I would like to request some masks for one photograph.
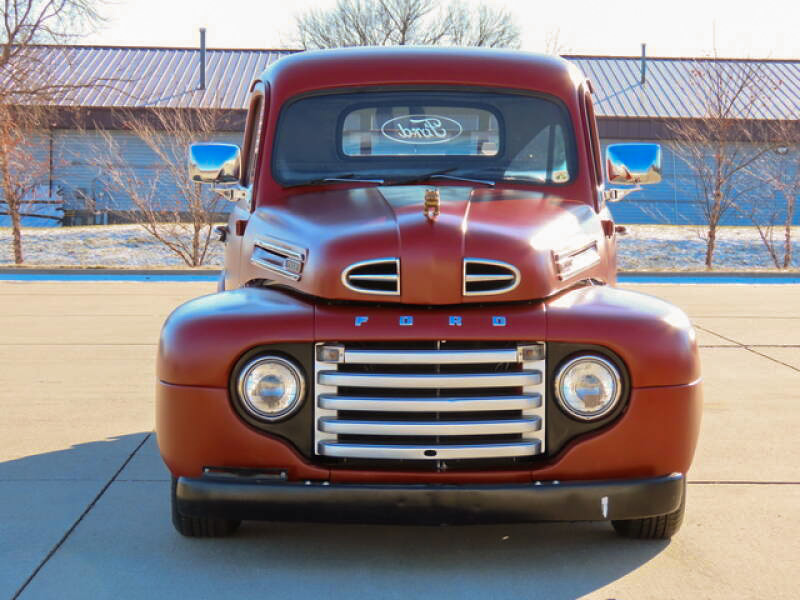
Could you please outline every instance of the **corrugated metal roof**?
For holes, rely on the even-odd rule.
[[[196,48],[106,47],[98,46],[39,46],[32,49],[39,64],[39,83],[48,78],[69,89],[56,100],[59,105],[97,108],[106,107],[170,107],[242,109],[246,107],[249,85],[269,64],[294,51],[286,50],[207,49],[206,57],[206,90],[198,90],[200,75],[200,51]],[[91,82],[100,82],[96,85],[85,85]]]
[[[249,85],[267,66],[293,50],[207,49],[206,90],[199,90],[200,50],[195,48],[112,47],[98,46],[35,47],[41,65],[41,79],[54,78],[61,84],[77,87],[58,99],[58,104],[65,106],[102,107],[211,107],[245,109]],[[582,70],[594,85],[597,116],[604,117],[639,118],[702,117],[706,112],[702,81],[708,80],[708,73],[717,68],[735,81],[748,72],[755,72],[770,88],[756,106],[751,118],[768,119],[796,119],[800,117],[800,60],[756,60],[647,57],[646,84],[640,84],[641,62],[640,57],[564,56]],[[101,85],[79,87],[86,83],[101,80]]]
[[[753,82],[736,100],[737,116],[755,119],[800,119],[800,60],[767,60],[647,57],[645,84],[641,83],[641,57],[563,56],[578,67],[593,83],[595,90],[595,107],[597,116],[639,118],[694,118],[706,116],[710,99],[713,95],[714,86],[711,82],[716,74],[726,77],[731,84],[729,89],[748,81]],[[751,102],[748,98],[757,85],[759,90],[755,92],[756,100]]]

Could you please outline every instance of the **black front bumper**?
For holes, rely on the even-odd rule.
[[[250,520],[332,522],[441,524],[446,523],[498,523],[554,521],[611,520],[641,518],[670,513],[678,509],[684,493],[684,475],[676,474],[649,479],[592,481],[494,485],[393,485],[330,484],[326,482],[290,482],[256,478],[207,475],[196,479],[180,477],[177,482],[176,499],[179,512],[187,516],[224,518]]]

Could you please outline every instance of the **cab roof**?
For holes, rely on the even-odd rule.
[[[364,47],[310,51],[286,57],[272,65],[262,77],[270,86],[279,101],[295,95],[325,89],[380,86],[447,85],[521,89],[550,94],[563,98],[571,97],[584,78],[577,67],[559,57],[509,50],[476,48],[376,47]]]

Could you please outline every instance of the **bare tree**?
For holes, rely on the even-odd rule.
[[[772,148],[762,132],[752,123],[760,114],[764,104],[777,86],[762,65],[753,62],[720,60],[715,58],[697,62],[691,77],[691,90],[684,90],[688,97],[696,99],[701,105],[701,114],[696,118],[683,118],[668,124],[673,139],[671,146],[676,155],[686,164],[696,187],[696,200],[700,207],[705,221],[704,239],[706,243],[705,267],[712,269],[718,228],[723,217],[730,211],[752,197],[756,187],[747,170]]]
[[[29,207],[28,197],[34,188],[46,174],[49,166],[46,162],[38,159],[30,137],[36,133],[36,125],[42,117],[33,110],[21,110],[0,102],[0,187],[3,203],[0,207],[0,214],[10,216],[12,235],[12,248],[15,264],[21,264],[24,260],[22,245],[22,218],[34,215],[28,213]]]
[[[752,165],[750,172],[753,177],[769,186],[773,194],[761,194],[744,212],[756,228],[763,243],[773,262],[777,268],[789,268],[792,264],[792,228],[795,215],[797,198],[800,194],[800,123],[797,119],[772,121],[767,128],[771,148],[775,151]],[[781,240],[776,239],[776,229],[782,230]]]
[[[543,52],[549,55],[558,56],[570,52],[571,50],[563,41],[561,37],[561,29],[556,27],[547,32],[545,36]]]
[[[72,89],[84,86],[64,85],[53,68],[58,58],[56,48],[45,48],[38,44],[63,44],[87,32],[99,22],[100,18],[95,8],[100,0],[1,0],[0,15],[2,22],[0,29],[0,189],[7,213],[11,217],[14,260],[18,264],[23,262],[21,221],[25,196],[44,165],[37,161],[30,142],[46,121],[48,112],[42,107],[54,104]]]
[[[156,109],[146,112],[125,111],[120,120],[119,128],[131,132],[143,143],[156,160],[150,169],[142,169],[141,165],[134,165],[120,143],[118,136],[107,130],[101,131],[102,148],[98,149],[92,162],[105,176],[110,191],[130,200],[130,206],[117,206],[115,210],[121,216],[136,223],[191,267],[201,266],[205,261],[212,238],[213,224],[219,216],[220,196],[190,179],[186,165],[186,158],[190,144],[200,141],[212,141],[228,115],[220,109],[185,110]]]
[[[310,9],[296,17],[297,39],[304,49],[315,49],[356,46],[443,45],[497,47],[519,47],[520,33],[511,15],[506,9],[495,9],[483,4],[472,7],[461,1],[445,3],[441,0],[338,0],[331,9]]]

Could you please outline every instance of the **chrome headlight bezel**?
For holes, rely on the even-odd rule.
[[[592,422],[599,421],[613,412],[619,405],[622,398],[623,388],[625,384],[621,371],[613,362],[601,355],[592,353],[578,355],[568,359],[558,366],[554,380],[554,391],[556,400],[563,413],[572,418],[584,422]],[[575,409],[562,395],[562,383],[570,370],[580,364],[588,362],[599,366],[612,376],[614,384],[614,389],[609,401],[605,404],[601,410],[591,413]]]
[[[285,420],[297,413],[302,406],[305,398],[306,383],[303,371],[295,362],[280,355],[262,354],[255,357],[244,365],[238,372],[236,383],[237,398],[239,406],[252,418],[264,423],[271,423]],[[276,364],[286,369],[294,381],[296,388],[295,398],[289,407],[276,413],[269,413],[259,409],[247,395],[245,387],[250,374],[258,367],[270,363]]]

